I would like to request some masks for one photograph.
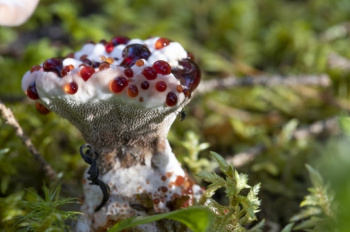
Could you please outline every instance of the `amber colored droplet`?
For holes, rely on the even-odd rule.
[[[185,97],[189,97],[191,93],[189,89],[183,89],[183,94],[184,92]]]
[[[123,49],[122,53],[123,61],[121,62],[121,66],[128,67],[130,67],[134,65],[137,60],[142,59],[143,59],[147,60],[151,54],[151,53],[147,47],[143,45],[139,44],[130,44]]]
[[[89,66],[84,66],[80,71],[80,75],[84,81],[87,81],[95,71],[93,67]]]
[[[172,173],[171,172],[167,172],[166,175],[169,179],[172,175]]]
[[[156,41],[155,46],[155,47],[157,50],[169,45],[170,42],[171,41],[165,38],[160,38]]]
[[[162,176],[161,179],[163,181],[165,181],[167,179],[166,176]]]
[[[157,75],[157,73],[154,69],[153,67],[145,67],[142,72],[142,73],[145,77],[148,80],[152,80],[156,79]]]
[[[110,64],[104,61],[100,63],[99,70],[100,71],[110,68]]]
[[[133,71],[130,67],[126,67],[124,70],[124,74],[128,77],[130,78],[133,77]]]
[[[32,82],[28,87],[26,92],[28,97],[34,100],[40,99],[39,98],[39,96],[36,89],[36,85],[35,82]]]
[[[105,59],[106,62],[110,64],[112,64],[114,62],[114,58],[110,57],[109,57]]]
[[[115,46],[119,45],[120,44],[126,44],[128,43],[130,39],[127,37],[123,36],[119,36],[114,38],[111,40],[111,43]]]
[[[128,92],[128,96],[132,97],[136,97],[138,94],[138,90],[137,86],[133,85],[129,86],[128,90],[127,94]]]
[[[165,186],[162,186],[161,189],[162,192],[167,192],[168,190],[169,189]]]
[[[154,198],[153,201],[154,204],[159,204],[160,203],[160,199],[158,198]]]
[[[124,77],[118,77],[116,78],[111,82],[110,87],[111,91],[115,93],[119,93],[123,91],[125,87],[126,88],[128,86],[128,82],[126,78]]]
[[[37,110],[40,114],[46,115],[46,114],[50,113],[50,110],[48,109],[43,105],[38,102],[37,101],[35,106]]]
[[[154,62],[153,67],[156,71],[158,73],[163,75],[167,75],[171,73],[171,66],[166,61],[162,60],[157,60],[159,61]]]
[[[106,59],[106,57],[101,55],[100,58],[101,61],[105,61]]]
[[[177,95],[173,92],[169,92],[167,95],[166,100],[166,104],[171,107],[176,105],[177,103]]]
[[[105,44],[105,49],[107,53],[111,53],[113,51],[114,47],[114,45],[110,42]]]
[[[148,81],[143,81],[141,84],[141,88],[145,90],[148,89],[150,85]]]
[[[61,76],[61,71],[63,67],[62,60],[61,58],[54,58],[46,60],[43,64],[43,70],[48,72],[52,72],[56,73],[60,78]]]
[[[35,65],[31,67],[30,72],[33,73],[35,71],[39,71],[41,68],[41,66],[39,65]]]
[[[143,97],[140,97],[139,100],[139,102],[143,102]]]
[[[68,94],[75,94],[78,90],[78,86],[76,82],[71,82],[64,85],[64,91]]]
[[[183,87],[181,85],[177,85],[176,89],[178,93],[184,92],[183,91]]]
[[[135,64],[136,66],[140,67],[144,65],[144,61],[141,59],[140,59],[136,61]]]
[[[178,186],[182,185],[184,183],[185,179],[185,178],[181,176],[177,176],[176,180],[175,181],[175,185]]]
[[[63,67],[61,71],[61,76],[63,77],[67,75],[74,67],[73,65],[68,65],[64,67]]]
[[[167,88],[167,84],[163,81],[158,81],[155,86],[156,90],[158,90],[160,92],[164,92]]]

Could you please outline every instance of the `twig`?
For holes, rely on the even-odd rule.
[[[328,61],[328,66],[331,68],[336,68],[340,69],[344,71],[349,71],[350,69],[350,60],[335,53],[333,53],[329,55],[328,58],[327,63]]]
[[[21,138],[21,139],[24,144],[40,165],[46,176],[50,178],[51,180],[55,180],[57,178],[57,174],[55,170],[46,161],[43,157],[38,151],[33,144],[30,139],[24,132],[22,128],[19,124],[15,117],[10,109],[6,107],[4,103],[0,100],[0,108],[1,114],[4,119],[6,123],[14,128],[17,136]]]
[[[337,118],[333,117],[325,120],[318,121],[308,126],[295,130],[292,135],[292,139],[306,139],[312,137],[320,136],[325,135],[335,134],[339,132],[339,128]],[[238,153],[232,156],[226,158],[227,163],[232,163],[236,167],[241,167],[252,161],[259,155],[266,151],[267,147],[262,144],[253,147],[243,152]]]
[[[225,78],[218,79],[214,79],[203,81],[198,87],[196,91],[197,94],[205,94],[213,91],[219,89],[225,89],[237,87],[245,87],[258,86],[256,85],[263,86],[278,86],[276,85],[291,86],[304,85],[326,87],[330,86],[331,82],[329,76],[325,74],[315,75],[293,76],[287,76],[287,77],[275,75],[276,76],[264,76],[246,77],[238,78],[234,76]]]

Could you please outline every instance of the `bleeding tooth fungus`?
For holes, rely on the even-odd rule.
[[[116,37],[109,42],[91,43],[85,44],[82,49],[63,58],[54,58],[44,61],[42,65],[33,66],[22,78],[22,87],[28,96],[37,102],[36,106],[39,112],[45,114],[50,110],[67,119],[80,130],[85,139],[99,154],[96,163],[100,173],[99,179],[109,187],[109,198],[103,206],[98,207],[104,197],[99,186],[88,184],[86,172],[83,183],[85,197],[81,210],[85,215],[77,224],[76,231],[104,231],[123,218],[161,213],[191,205],[194,198],[199,197],[203,191],[188,176],[181,167],[171,149],[167,139],[168,132],[177,115],[189,101],[192,93],[200,82],[200,72],[197,65],[179,43],[163,38],[153,38],[145,40]],[[175,223],[171,226],[161,226],[161,222],[139,226],[138,231],[182,231],[173,229],[181,225]]]

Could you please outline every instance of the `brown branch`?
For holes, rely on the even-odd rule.
[[[291,76],[287,76],[287,77],[275,75],[276,76],[265,76],[245,77],[239,78],[234,76],[225,78],[218,79],[214,79],[203,81],[198,87],[195,94],[205,94],[212,91],[220,89],[225,89],[237,87],[265,86],[276,86],[280,85],[287,86],[295,86],[302,85],[315,86],[326,87],[330,86],[331,82],[329,76],[325,74],[315,75]]]
[[[55,180],[57,178],[57,174],[55,170],[46,161],[43,157],[38,151],[33,144],[30,139],[24,132],[22,128],[19,124],[15,117],[10,109],[6,107],[4,103],[0,100],[0,111],[2,116],[7,124],[14,128],[17,136],[21,138],[22,141],[29,151],[34,157],[36,161],[40,164],[41,169],[44,171],[45,175],[51,179],[51,180]]]
[[[305,139],[318,136],[335,134],[339,133],[339,127],[338,122],[336,117],[334,117],[324,120],[318,121],[308,126],[295,130],[292,135],[292,139]],[[264,152],[268,148],[264,145],[260,144],[253,147],[243,152],[238,153],[232,156],[226,158],[227,163],[232,163],[236,167],[241,167],[247,164],[252,161],[258,156]]]

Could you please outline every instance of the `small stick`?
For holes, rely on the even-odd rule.
[[[4,103],[0,100],[0,111],[2,116],[7,124],[14,128],[17,136],[21,138],[22,141],[29,151],[34,157],[36,161],[40,164],[41,169],[44,171],[45,175],[51,179],[51,180],[55,180],[57,178],[57,174],[50,164],[48,164],[41,154],[38,151],[33,144],[30,139],[24,132],[22,128],[19,124],[15,117],[10,109],[6,107]]]

